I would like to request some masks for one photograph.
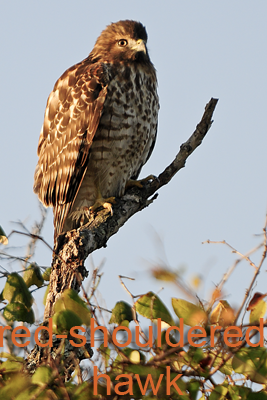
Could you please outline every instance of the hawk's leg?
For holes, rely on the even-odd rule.
[[[73,224],[71,229],[68,225],[68,227],[67,230],[72,229],[74,229],[74,227],[83,226],[85,222],[86,223],[88,222],[90,214],[90,207],[89,207],[85,205],[79,207],[70,213],[68,217],[70,219],[74,222],[74,226]]]
[[[127,181],[125,189],[127,191],[129,188],[134,187],[143,188],[144,184],[150,182],[148,181],[153,181],[158,179],[157,177],[153,175],[150,175],[145,178],[140,180],[135,180],[129,179],[131,180]]]
[[[98,208],[102,207],[106,209],[110,212],[111,215],[113,215],[112,204],[116,203],[115,202],[115,197],[103,198],[99,190],[99,188],[97,192],[97,197],[93,205],[90,205],[90,202],[87,200],[83,200],[79,207],[78,207],[73,211],[69,214],[69,218],[74,221],[74,227],[81,226],[82,226],[87,223],[92,212],[95,212]]]
[[[115,204],[115,197],[103,198],[99,189],[98,187],[97,197],[94,204],[90,207],[90,212],[95,212],[98,208],[102,207],[106,209],[110,212],[111,215],[113,215],[112,204]]]

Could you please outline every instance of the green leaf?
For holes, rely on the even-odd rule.
[[[24,281],[20,275],[16,273],[12,273],[8,275],[6,283],[3,292],[3,298],[7,300],[11,303],[21,303],[26,306],[24,307],[30,308],[33,303],[33,298],[26,285]]]
[[[267,400],[267,394],[265,389],[261,390],[263,391],[255,392],[251,392],[251,390],[249,395],[248,395],[246,400]]]
[[[245,387],[241,386],[235,386],[229,385],[228,388],[229,393],[231,400],[241,400],[239,399],[245,400],[249,397],[248,396],[251,392],[250,388]],[[254,397],[253,398],[254,400]]]
[[[231,376],[233,372],[232,363],[232,359],[230,359],[225,362],[219,370],[221,372],[226,375],[227,375]],[[218,354],[215,358],[215,360],[213,364],[214,367],[217,367],[222,362],[223,358],[221,354]]]
[[[8,244],[8,239],[2,227],[1,226],[0,224],[0,243],[6,245]]]
[[[189,365],[194,368],[198,368],[199,366],[200,361],[202,361],[206,356],[202,348],[200,347],[194,347],[190,346],[188,350],[188,351],[185,352],[184,356],[184,360],[187,361],[188,365]]]
[[[33,311],[31,308],[29,309],[22,304],[17,302],[12,302],[5,307],[3,314],[4,318],[9,322],[19,321],[26,322],[30,324],[33,324],[35,320]]]
[[[27,388],[27,389],[22,391],[17,397],[16,395],[16,400],[28,400],[32,398],[34,399],[34,392],[39,391],[39,388],[35,386],[32,385]],[[38,396],[38,400],[42,400],[40,397],[41,396]],[[48,397],[45,398],[47,399],[43,398],[43,400],[47,400],[48,400]]]
[[[112,314],[109,322],[110,324],[114,323],[119,325],[122,326],[129,326],[129,322],[133,321],[132,308],[127,302],[121,301],[117,302],[115,306],[112,310]]]
[[[0,396],[1,400],[12,400],[17,398],[17,394],[18,395],[24,390],[28,388],[31,383],[30,378],[27,376],[23,374],[19,373],[15,374],[14,374],[5,387],[1,387],[0,392]]]
[[[200,383],[199,381],[193,380],[187,383],[187,390],[189,391],[190,395],[190,399],[195,400],[197,399],[197,395],[199,391]]]
[[[43,304],[46,305],[46,302],[47,296],[49,292],[50,288],[50,284],[48,284],[47,288],[46,288],[43,300]]]
[[[5,358],[15,360],[17,359],[16,356],[9,354],[11,353],[5,352],[0,352],[0,358]]]
[[[157,380],[159,378],[160,374],[164,373],[166,376],[166,372],[164,368],[157,367],[139,364],[129,364],[125,365],[125,371],[129,374],[138,374],[140,378],[146,378],[150,373],[153,379],[153,380]]]
[[[72,389],[71,393],[73,397],[70,397],[74,400],[87,400],[92,399],[96,396],[93,396],[93,385],[89,386],[88,383],[89,382],[83,382],[82,384],[76,385],[72,385]],[[66,386],[70,385],[67,382]],[[68,389],[68,392],[70,395],[69,391]]]
[[[51,267],[47,268],[46,268],[42,276],[45,281],[49,281],[50,280],[51,268]]]
[[[41,386],[46,385],[50,382],[52,375],[52,370],[50,367],[46,366],[39,366],[33,375],[32,378],[32,383]]]
[[[28,288],[33,285],[36,285],[39,289],[43,284],[44,280],[41,273],[40,269],[36,263],[33,263],[29,265],[23,274],[23,278]]]
[[[207,315],[204,310],[194,304],[191,303],[185,300],[181,299],[172,298],[172,305],[174,310],[176,314],[179,318],[183,318],[184,324],[188,325],[192,327],[205,325],[208,319]]]
[[[12,373],[21,371],[23,367],[23,363],[22,360],[18,360],[14,358],[9,358],[9,359],[2,363],[1,366],[1,372],[8,373],[12,372]]]
[[[225,400],[226,398],[227,392],[228,394],[228,389],[225,387],[221,385],[217,385],[213,390],[209,398],[209,400]]]
[[[159,318],[163,321],[167,323],[168,325],[173,326],[174,322],[172,318],[170,313],[166,307],[162,302],[157,295],[152,292],[148,292],[148,293],[140,297],[135,303],[136,311],[143,316],[153,321]]]
[[[75,326],[81,326],[82,324],[82,320],[77,314],[70,310],[63,310],[55,313],[52,318],[53,330],[54,333],[59,333],[59,334],[67,332],[69,332],[72,327]]]
[[[258,347],[256,348],[249,347],[251,348],[245,348],[238,351],[235,355],[232,362],[232,366],[236,373],[242,374],[248,376],[251,381],[262,384],[267,384],[267,349]]]
[[[267,309],[267,305],[265,301],[264,300],[260,300],[255,307],[251,311],[249,319],[250,323],[253,324],[259,323],[261,317],[262,318],[263,318],[265,314]]]
[[[125,373],[122,371],[131,371],[131,373],[138,373],[132,371],[137,371],[136,366],[141,366],[138,370],[140,375],[146,375],[148,372],[148,368],[152,367],[143,365],[145,361],[145,357],[143,353],[135,349],[128,347],[121,349],[121,351],[117,356],[112,366],[113,367],[113,371],[117,375],[121,373]],[[131,363],[127,363],[126,359],[124,355],[129,359]],[[133,365],[133,370],[132,368]]]
[[[104,346],[103,342],[99,348],[102,356],[105,360],[105,366],[107,369],[110,363],[110,357],[111,349],[108,347],[104,347]]]
[[[90,325],[91,313],[87,307],[86,303],[78,296],[77,292],[71,289],[66,289],[63,293],[61,297],[59,298],[55,304],[54,309],[55,312],[66,310],[72,311],[74,313],[78,316],[81,323],[76,325],[80,325],[84,324],[88,326]]]

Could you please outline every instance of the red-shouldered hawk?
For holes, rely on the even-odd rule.
[[[127,181],[137,178],[142,167],[149,158],[155,143],[159,105],[156,72],[147,52],[147,34],[145,28],[141,23],[129,20],[110,24],[100,35],[92,51],[86,59],[70,68],[58,79],[48,100],[38,146],[39,161],[36,168],[34,180],[34,191],[44,205],[53,207],[54,216],[55,238],[62,232],[76,228],[87,221],[90,209],[95,204],[104,204],[106,199],[124,194]]]

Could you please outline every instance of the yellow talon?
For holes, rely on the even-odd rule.
[[[90,207],[90,211],[93,212],[95,212],[98,208],[102,207],[106,209],[113,215],[112,204],[115,204],[115,197],[104,198],[100,195],[96,200],[94,204]]]
[[[136,187],[143,188],[144,184],[150,181],[156,180],[157,178],[157,177],[153,175],[150,175],[145,178],[140,180],[134,180],[130,179],[126,184],[126,185],[125,189],[127,190],[132,187]]]

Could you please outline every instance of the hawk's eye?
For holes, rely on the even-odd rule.
[[[126,39],[121,39],[118,41],[118,45],[121,47],[125,47],[128,43]]]

